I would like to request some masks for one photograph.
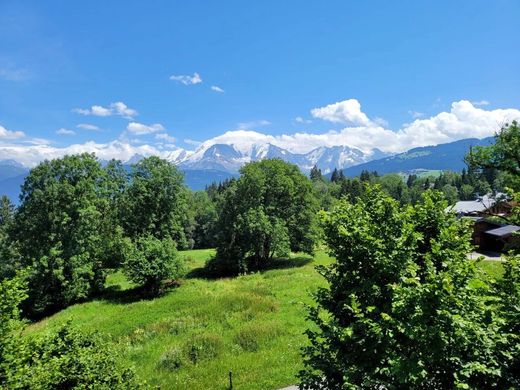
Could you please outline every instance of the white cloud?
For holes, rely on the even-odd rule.
[[[366,115],[366,114],[361,111],[361,105],[357,99],[349,99],[331,104],[324,107],[311,109],[311,113],[313,117],[325,120],[334,123],[338,123],[368,126],[371,122]]]
[[[490,104],[490,102],[486,100],[482,100],[478,101],[472,101],[471,103],[475,106],[486,106]]]
[[[1,125],[0,126],[0,139],[4,139],[9,140],[21,138],[25,137],[25,133],[21,131],[15,131],[9,130]]]
[[[31,167],[44,160],[58,158],[66,155],[82,153],[86,152],[91,153],[95,153],[98,158],[105,160],[109,160],[113,158],[126,161],[136,154],[147,156],[156,155],[163,158],[168,158],[171,154],[180,150],[179,148],[171,147],[160,150],[148,144],[136,145],[117,140],[106,143],[98,143],[91,141],[81,144],[74,144],[63,148],[59,148],[48,145],[41,144],[37,145],[0,145],[0,155],[7,159],[13,159],[27,166]]]
[[[193,76],[185,75],[173,75],[168,79],[179,82],[185,85],[193,85],[197,84],[202,83],[202,80],[199,74],[195,72]]]
[[[65,128],[61,128],[56,131],[57,136],[58,135],[67,135],[65,136],[71,135],[75,135],[76,133],[72,130],[70,130]]]
[[[219,93],[224,93],[225,91],[221,88],[217,86],[213,85],[212,87],[211,85],[211,90]]]
[[[139,115],[137,111],[133,109],[130,109],[125,103],[121,102],[114,102],[116,103],[111,103],[110,107],[114,113],[128,119],[132,119],[134,116]]]
[[[297,123],[304,124],[308,124],[312,123],[312,121],[308,119],[304,119],[303,117],[299,116],[298,116],[293,120]]]
[[[93,131],[100,131],[100,129],[98,126],[90,124],[80,123],[82,124],[78,124],[76,127],[81,129]]]
[[[409,110],[408,113],[413,119],[415,119],[423,117],[424,115],[423,113],[411,110]]]
[[[271,124],[271,122],[267,120],[255,120],[257,121],[243,122],[238,124],[238,126],[240,129],[244,129],[246,130],[259,127],[267,126]]]
[[[198,148],[194,156],[215,143],[232,144],[239,150],[244,151],[250,150],[255,145],[272,144],[296,153],[305,153],[321,146],[327,147],[345,145],[368,151],[376,147],[386,152],[397,153],[416,147],[450,142],[470,137],[479,138],[491,136],[503,125],[515,119],[520,120],[520,110],[515,108],[487,110],[476,106],[465,99],[451,104],[451,108],[428,118],[417,119],[410,123],[402,125],[400,129],[393,130],[368,119],[368,125],[349,126],[320,133],[299,132],[294,134],[270,135],[244,129],[234,131],[230,131],[201,143],[187,139],[183,141]],[[151,146],[147,144],[139,144],[123,139],[103,144],[91,142],[61,148],[51,147],[45,139],[41,144],[35,139],[29,139],[26,144],[0,143],[0,157],[5,158],[12,158],[25,164],[34,164],[46,158],[54,158],[68,154],[84,152],[94,152],[102,159],[118,158],[125,161],[135,154],[152,155],[167,157],[181,150],[169,144],[163,144],[159,146]],[[161,124],[145,125],[132,121],[128,126],[128,132],[137,135],[162,132],[165,128]],[[24,133],[10,131],[0,126],[0,139],[11,139],[23,137]]]
[[[482,138],[494,135],[502,125],[515,119],[520,119],[520,109],[506,109],[486,110],[476,107],[466,100],[452,103],[450,112],[443,112],[426,119],[417,119],[411,123],[404,124],[400,129],[393,131],[368,119],[368,125],[349,126],[338,130],[332,130],[319,134],[301,132],[297,133],[273,136],[252,131],[240,130],[227,132],[219,136],[204,142],[199,148],[199,150],[216,143],[235,144],[239,150],[248,150],[252,145],[270,143],[296,153],[305,153],[321,146],[330,147],[340,145],[345,145],[358,148],[367,151],[377,148],[386,152],[397,153],[416,147],[450,142],[466,138]],[[362,112],[360,118],[367,117]]]
[[[166,133],[160,133],[162,134],[157,134],[155,135],[155,139],[160,140],[166,141],[167,142],[172,143],[176,142],[176,140],[175,138],[171,136]]]
[[[127,130],[131,133],[137,135],[142,135],[149,134],[161,131],[164,131],[165,129],[162,125],[158,123],[150,125],[147,125],[135,122],[130,122],[127,126]]]
[[[74,108],[72,111],[79,114],[87,116],[89,115],[101,117],[106,117],[115,115],[123,117],[127,119],[131,119],[139,113],[136,110],[129,108],[125,103],[121,102],[113,102],[108,107],[104,107],[99,105],[94,105],[89,109],[78,108]]]

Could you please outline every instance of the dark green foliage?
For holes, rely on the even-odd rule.
[[[157,157],[148,157],[133,165],[128,186],[123,194],[121,213],[122,225],[126,236],[133,238],[145,235],[151,235],[159,239],[170,238],[174,240],[179,248],[184,248],[188,245],[184,231],[187,205],[187,191],[183,184],[183,179],[182,175],[173,164]]]
[[[146,292],[153,296],[158,294],[161,289],[161,284],[164,280],[171,279],[176,279],[184,275],[185,271],[183,259],[178,255],[175,244],[171,238],[165,238],[161,240],[151,235],[147,235],[138,238],[133,242],[127,239],[126,244],[125,259],[123,264],[125,274],[135,283],[143,286]]]
[[[23,267],[29,267],[29,297],[24,306],[28,313],[37,314],[64,307],[74,302],[88,297],[102,288],[104,281],[103,261],[104,255],[104,233],[109,222],[103,212],[107,208],[102,206],[104,201],[104,172],[94,155],[84,154],[44,162],[32,170],[26,179],[22,188],[21,203],[15,218],[13,230],[13,237],[17,242]]]
[[[311,170],[310,173],[310,179],[313,181],[321,181],[323,180],[322,171],[315,165],[314,165]]]
[[[470,248],[470,232],[466,223],[444,212],[447,204],[437,193],[427,192],[417,206],[402,208],[379,189],[367,187],[365,195],[354,204],[343,201],[323,218],[326,241],[338,263],[319,269],[329,286],[318,290],[315,296],[317,306],[310,309],[309,317],[318,327],[307,332],[311,345],[304,349],[305,370],[300,373],[303,388],[380,388],[393,389],[412,388],[437,389],[470,388],[475,389],[506,388],[514,383],[502,375],[511,362],[508,336],[497,331],[502,322],[501,313],[494,310],[491,287],[483,282],[476,283],[477,274],[473,262],[468,261],[466,255]]]
[[[194,224],[192,233],[192,237],[194,244],[194,248],[211,248],[216,246],[216,225],[218,217],[217,208],[217,203],[210,198],[207,191],[198,191],[192,194],[190,208],[194,215]]]
[[[290,251],[301,251],[312,253],[316,238],[315,215],[317,208],[316,200],[313,194],[311,183],[295,166],[278,159],[249,163],[241,169],[242,176],[226,191],[218,223],[218,242],[216,259],[207,266],[215,272],[235,274],[264,267],[275,256],[285,256]]]
[[[16,252],[15,246],[12,242],[9,237],[10,232],[13,226],[14,215],[15,211],[14,205],[12,204],[7,196],[2,196],[0,199],[0,280],[9,277],[13,277],[17,268],[20,268],[18,263],[19,257]]]

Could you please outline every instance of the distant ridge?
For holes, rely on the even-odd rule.
[[[481,139],[471,138],[434,146],[420,147],[412,149],[406,152],[364,163],[343,169],[344,175],[350,177],[358,176],[363,170],[376,171],[380,174],[406,172],[418,170],[443,170],[460,171],[467,166],[464,161],[464,157],[473,146],[484,146],[492,144],[495,139],[492,137]]]

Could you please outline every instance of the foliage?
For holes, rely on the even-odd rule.
[[[179,248],[184,248],[188,245],[184,231],[187,202],[187,191],[183,184],[183,177],[174,165],[158,157],[152,156],[141,160],[136,164],[132,166],[128,186],[123,195],[121,213],[122,226],[127,237],[133,238],[145,235],[151,235],[159,239],[170,238],[174,240]]]
[[[265,267],[274,256],[286,256],[290,250],[312,253],[316,239],[315,216],[317,205],[312,189],[311,183],[295,166],[278,159],[249,163],[241,169],[242,176],[225,193],[218,223],[217,254],[216,258],[209,266],[223,273],[239,273],[254,269]]]
[[[98,336],[94,334],[83,334],[71,328],[69,323],[64,325],[56,332],[49,335],[28,340],[21,343],[16,350],[16,354],[12,353],[8,355],[6,363],[7,369],[4,383],[7,388],[34,389],[84,389],[88,388],[103,389],[138,389],[142,387],[136,378],[134,371],[120,363],[120,357]]]
[[[493,309],[490,286],[484,282],[476,283],[477,275],[474,263],[467,260],[470,233],[466,222],[444,212],[447,204],[438,193],[426,192],[418,206],[403,209],[379,189],[366,187],[366,195],[355,204],[342,201],[332,212],[322,215],[327,244],[338,263],[319,269],[329,286],[319,289],[315,296],[317,306],[310,308],[309,317],[317,327],[306,331],[311,344],[304,351],[305,370],[300,373],[303,388],[413,388],[502,388],[513,385],[501,376],[508,363],[508,337],[496,331],[501,321],[500,313]]]
[[[0,281],[0,385],[4,384],[8,369],[6,361],[8,357],[16,354],[16,350],[19,346],[15,339],[19,334],[19,332],[22,328],[22,324],[20,321],[20,312],[19,305],[26,297],[26,284],[25,286],[23,275],[19,275],[11,279],[5,279]]]
[[[504,375],[506,382],[511,383],[514,388],[520,388],[520,353],[520,256],[511,256],[507,256],[507,260],[504,266],[505,269],[503,277],[497,284],[497,292],[500,299],[500,307],[504,315],[504,323],[499,331],[509,336],[509,340],[508,345],[509,349],[509,353],[512,358],[505,360],[506,368]]]
[[[473,148],[466,157],[466,161],[471,168],[483,170],[495,169],[503,172],[508,175],[507,185],[513,188],[513,190],[520,190],[520,127],[518,122],[514,121],[510,124],[506,124],[495,136],[495,143],[489,146]]]
[[[30,171],[22,187],[21,204],[15,217],[13,237],[17,242],[23,267],[29,267],[29,297],[24,307],[30,314],[38,314],[64,307],[74,302],[88,297],[102,288],[104,281],[103,263],[104,253],[104,232],[107,228],[108,221],[100,205],[103,201],[103,170],[94,156],[89,154],[82,154],[44,162]]]
[[[15,246],[9,238],[11,228],[12,230],[15,211],[15,208],[7,196],[1,196],[0,199],[0,280],[9,277],[13,277],[16,271],[19,267],[18,263],[19,257],[16,252]]]
[[[130,280],[137,284],[142,285],[147,293],[151,295],[157,295],[160,291],[162,282],[167,279],[176,279],[184,275],[184,261],[178,255],[175,244],[171,238],[165,238],[161,240],[150,235],[140,237],[133,242],[127,239],[124,264],[124,271]]]

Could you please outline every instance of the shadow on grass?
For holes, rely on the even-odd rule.
[[[105,288],[103,292],[99,295],[98,299],[111,302],[112,303],[128,304],[145,299],[151,299],[152,297],[146,295],[143,290],[142,287],[138,286],[128,289],[122,290],[118,285],[112,285]]]
[[[171,280],[163,283],[160,292],[157,294],[152,294],[140,285],[132,288],[123,290],[117,285],[107,286],[100,294],[97,298],[108,302],[122,304],[127,304],[143,300],[149,300],[160,297],[180,285],[178,281]]]
[[[298,257],[286,258],[276,258],[270,261],[266,266],[259,268],[250,267],[250,273],[257,272],[265,272],[270,270],[281,269],[286,269],[302,267],[312,262],[313,258],[309,257],[299,256]],[[195,268],[188,272],[186,276],[187,279],[194,278],[213,280],[225,277],[234,276],[232,275],[224,275],[217,273],[205,266],[206,267],[201,267]]]

